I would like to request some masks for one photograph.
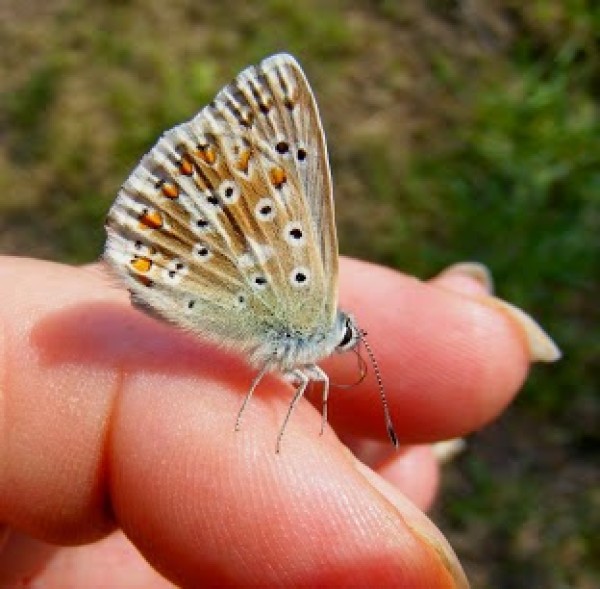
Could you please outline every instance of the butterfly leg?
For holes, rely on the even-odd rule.
[[[300,370],[297,369],[288,374],[293,377],[295,381],[299,383],[288,409],[287,413],[277,437],[276,448],[276,453],[280,453],[280,446],[283,435],[291,415],[297,404],[304,394],[308,385],[310,378]]]
[[[269,369],[269,364],[266,364],[256,376],[252,382],[251,386],[242,404],[237,416],[235,424],[235,431],[239,431],[242,417],[243,413],[260,381],[264,376]]]
[[[330,387],[330,381],[328,375],[317,365],[313,364],[306,368],[307,373],[312,380],[323,383],[322,396],[322,415],[320,435],[323,435],[328,419],[328,402]]]

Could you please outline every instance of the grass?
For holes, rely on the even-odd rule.
[[[417,178],[412,185],[416,193],[415,200],[434,199],[443,210],[455,211],[445,219],[449,226],[443,239],[449,245],[434,252],[434,263],[442,265],[449,262],[448,255],[470,257],[474,255],[493,269],[502,295],[542,317],[551,333],[556,333],[571,366],[589,366],[576,375],[565,365],[530,388],[526,403],[557,415],[573,402],[573,394],[585,396],[595,395],[599,372],[586,361],[600,352],[600,342],[594,330],[582,330],[581,318],[596,322],[600,317],[597,308],[590,308],[589,303],[599,286],[600,260],[598,253],[600,230],[600,120],[598,106],[591,93],[582,91],[572,60],[559,57],[552,65],[534,64],[518,68],[518,74],[506,85],[495,80],[479,94],[469,125],[459,130],[457,145],[427,157],[418,157],[413,172]],[[565,395],[576,378],[581,387]]]

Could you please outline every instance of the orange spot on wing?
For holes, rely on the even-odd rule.
[[[193,174],[194,168],[193,164],[188,155],[184,155],[181,160],[179,165],[179,169],[180,173],[187,176],[191,176]]]
[[[158,229],[163,226],[163,220],[161,215],[156,211],[150,212],[146,210],[141,215],[139,219],[141,224],[143,228]]]
[[[252,155],[250,150],[245,150],[240,154],[237,165],[237,169],[246,173],[248,172],[248,168],[251,155]]]
[[[208,145],[199,145],[196,153],[197,157],[206,163],[210,165],[214,164],[216,160],[216,151],[212,146]]]
[[[142,273],[146,273],[150,270],[152,266],[152,262],[149,258],[136,256],[132,259],[130,263],[133,268],[137,271]]]
[[[179,195],[179,189],[176,184],[165,182],[162,186],[162,192],[165,197],[172,199],[176,199]]]
[[[271,182],[276,188],[280,188],[286,182],[287,178],[286,172],[283,168],[278,166],[270,169],[269,173],[269,177]]]

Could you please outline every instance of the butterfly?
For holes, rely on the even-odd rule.
[[[276,452],[291,414],[312,380],[322,384],[322,432],[326,422],[330,379],[316,362],[333,353],[355,349],[365,338],[352,316],[338,309],[338,252],[331,179],[325,138],[313,93],[299,64],[290,54],[276,54],[243,71],[191,120],[166,131],[124,182],[107,216],[104,258],[129,289],[134,307],[245,355],[258,372],[244,400],[234,427],[238,431],[244,410],[263,376],[270,371],[280,372],[297,386],[277,439]],[[367,347],[376,371],[387,429],[394,446],[398,444],[374,356]]]

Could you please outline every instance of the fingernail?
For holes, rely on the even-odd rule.
[[[464,262],[451,265],[440,272],[436,278],[442,278],[447,285],[449,278],[452,282],[451,286],[454,286],[460,292],[472,292],[472,286],[460,281],[465,278],[477,282],[478,289],[478,293],[485,292],[487,295],[493,293],[494,288],[492,275],[489,269],[483,264],[476,262]]]
[[[465,450],[467,446],[466,441],[462,438],[453,438],[455,439],[445,440],[432,444],[431,448],[436,458],[440,464],[445,464],[451,461]]]
[[[469,584],[462,568],[452,548],[444,537],[426,517],[391,484],[358,460],[353,459],[356,469],[365,478],[372,488],[381,495],[394,507],[405,524],[420,542],[433,551],[437,556],[441,564],[451,577],[455,589],[469,589]]]
[[[502,311],[508,316],[513,323],[517,325],[525,340],[531,362],[554,362],[561,358],[562,354],[557,345],[535,320],[519,308],[507,302],[497,298],[493,298],[489,301]]]
[[[531,362],[553,362],[561,358],[561,351],[550,337],[535,320],[516,306],[495,297],[481,297],[482,302],[491,304],[502,311],[516,325],[523,336]],[[493,281],[491,273],[485,265],[474,262],[464,262],[452,265],[443,270],[434,280],[440,280],[444,286],[464,294],[482,294],[473,291],[473,279],[479,284],[480,288],[484,290],[486,294],[491,294],[493,290]],[[463,279],[468,278],[468,282]]]

